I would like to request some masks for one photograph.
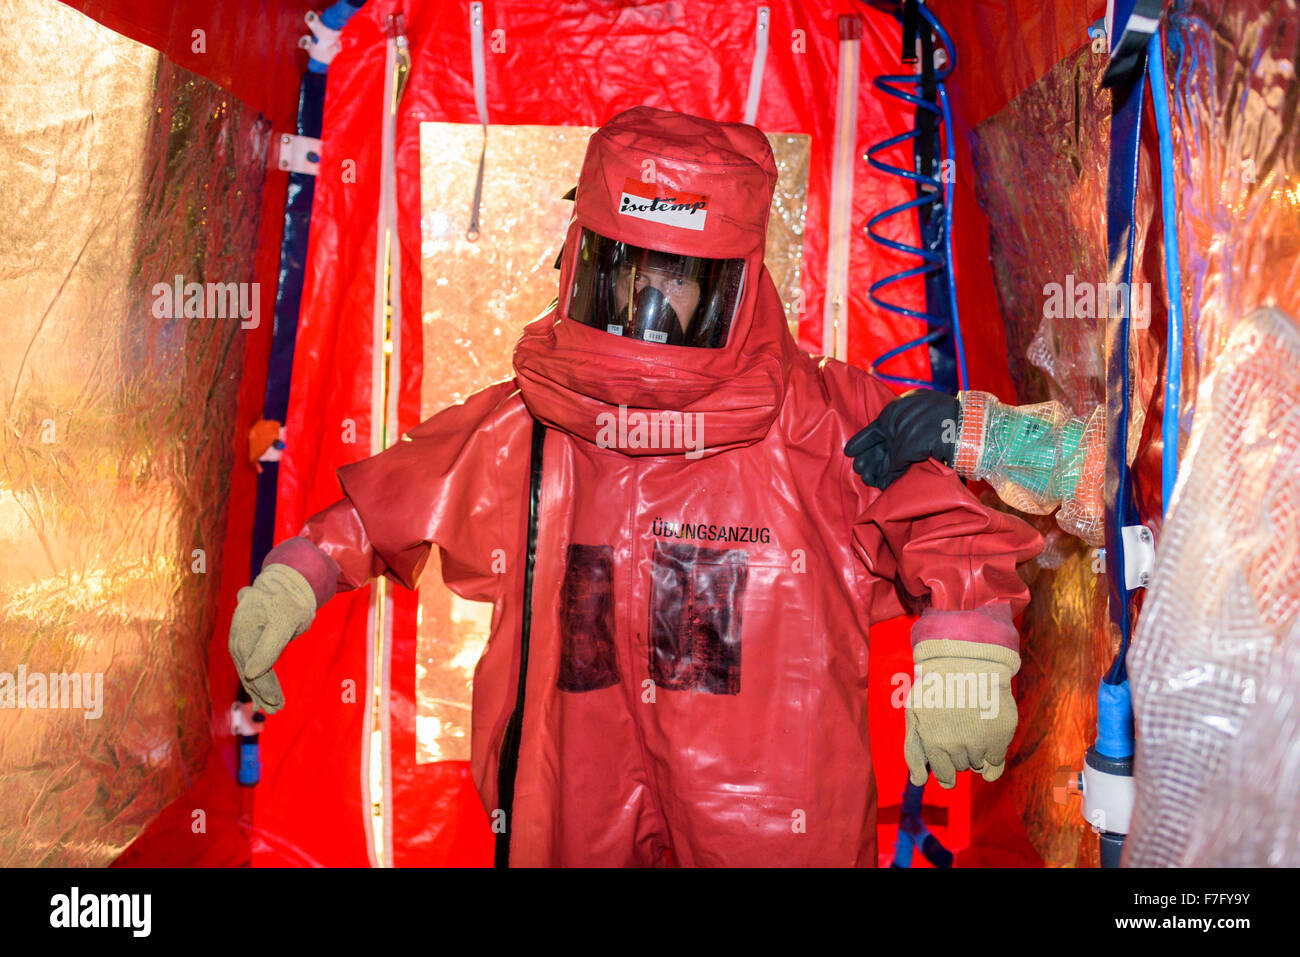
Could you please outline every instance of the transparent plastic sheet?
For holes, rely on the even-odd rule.
[[[211,745],[206,649],[213,630],[242,339],[239,319],[157,318],[153,285],[174,280],[239,282],[248,279],[269,130],[217,88],[52,0],[9,0],[4,21],[22,26],[0,35],[0,151],[9,158],[0,210],[0,317],[9,346],[0,358],[0,389],[6,397],[0,508],[0,673],[75,673],[102,681],[102,715],[88,720],[82,708],[0,709],[0,865],[98,866],[110,862],[201,768]]]
[[[1295,106],[1300,87],[1296,74],[1297,49],[1300,45],[1300,5],[1294,0],[1181,0],[1170,15],[1167,41],[1179,199],[1179,223],[1186,320],[1192,335],[1185,337],[1184,391],[1196,395],[1200,380],[1209,374],[1238,322],[1257,307],[1274,304],[1295,315],[1300,307],[1300,131]],[[1184,429],[1192,410],[1184,405]]]
[[[1099,406],[1085,419],[1071,416],[1058,401],[1009,407],[985,392],[961,392],[961,419],[954,468],[966,478],[989,482],[1003,501],[1019,511],[1040,514],[1055,512],[1060,528],[1097,547],[1103,546],[1105,439],[1104,407]]]
[[[1283,732],[1295,727],[1300,683],[1296,681],[1297,618],[1300,614],[1300,325],[1279,310],[1259,310],[1236,326],[1210,377],[1206,379],[1147,599],[1129,658],[1139,742],[1135,771],[1138,793],[1125,859],[1126,866],[1300,864],[1300,825],[1294,801],[1300,758],[1300,736]]]
[[[478,240],[466,239],[483,136],[481,126],[428,122],[421,125],[421,203],[425,368],[421,404],[425,417],[511,374],[511,353],[523,326],[543,311],[556,297],[559,273],[554,267],[574,204],[561,198],[575,185],[592,127],[496,126],[489,127]],[[436,575],[427,572],[421,579],[417,645],[417,753],[419,761],[468,760],[472,674],[490,630],[492,606],[455,596]],[[770,134],[779,176],[768,232],[765,262],[781,294],[792,335],[797,334],[802,238],[808,174],[809,136],[795,134]]]
[[[1300,736],[1300,634],[1294,625],[1270,663],[1271,678],[1265,684],[1257,705],[1243,721],[1239,737],[1227,753],[1223,773],[1224,786],[1212,788],[1193,827],[1187,861],[1193,867],[1300,867],[1300,830],[1295,813],[1300,804],[1300,747],[1294,746]]]

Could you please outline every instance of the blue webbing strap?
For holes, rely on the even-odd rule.
[[[1104,681],[1115,685],[1126,678],[1125,658],[1132,627],[1131,594],[1125,583],[1122,527],[1139,524],[1126,452],[1129,420],[1129,338],[1133,265],[1135,201],[1146,72],[1144,63],[1112,85],[1111,139],[1107,189],[1107,223],[1108,283],[1130,291],[1117,315],[1108,315],[1105,334],[1107,353],[1106,431],[1108,451],[1105,481],[1106,512],[1105,535],[1110,617],[1122,636],[1121,649]]]
[[[289,179],[280,252],[279,282],[276,295],[273,340],[268,366],[263,418],[284,424],[287,417],[296,336],[306,263],[309,228],[314,194],[315,176],[307,173],[289,173]],[[260,572],[262,562],[274,543],[279,461],[263,462],[258,480],[250,563],[250,582]],[[325,73],[305,72],[301,84],[296,131],[298,135],[316,138],[321,136],[326,79]]]

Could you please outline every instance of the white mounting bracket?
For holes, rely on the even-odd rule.
[[[1154,567],[1155,559],[1154,539],[1151,530],[1143,525],[1122,527],[1122,538],[1124,550],[1124,565],[1125,587],[1130,590],[1140,587],[1147,587]]]
[[[280,134],[278,138],[279,146],[279,155],[277,165],[280,170],[295,173],[304,173],[315,176],[319,174],[321,147],[321,140],[317,138],[288,134]]]
[[[312,34],[300,38],[298,46],[308,52],[313,60],[329,65],[341,49],[340,30],[335,30],[326,26],[315,11],[309,11],[303,16]]]

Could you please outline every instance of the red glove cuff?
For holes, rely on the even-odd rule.
[[[299,536],[285,540],[268,552],[261,566],[264,570],[269,564],[283,564],[299,572],[309,583],[315,596],[317,609],[321,608],[336,592],[340,570],[338,563],[305,537]]]
[[[924,640],[954,640],[997,645],[1019,653],[1019,636],[1014,624],[1009,603],[997,603],[968,611],[943,611],[929,608],[924,611],[912,628],[911,639],[913,649]]]

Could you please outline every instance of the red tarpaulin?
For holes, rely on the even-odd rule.
[[[342,51],[331,65],[288,427],[289,447],[281,466],[276,541],[296,533],[307,516],[339,498],[334,469],[365,456],[371,422],[370,356],[383,90],[384,23],[390,13],[404,13],[413,62],[397,125],[397,184],[402,284],[400,433],[419,423],[423,348],[421,322],[419,124],[426,121],[476,123],[468,5],[371,0],[344,30]],[[366,865],[368,812],[362,805],[364,704],[339,700],[343,682],[366,686],[365,622],[369,588],[340,595],[322,610],[308,635],[288,648],[278,668],[290,708],[270,719],[262,738],[263,777],[251,805],[233,781],[233,743],[222,721],[238,687],[226,650],[226,629],[236,590],[246,584],[255,484],[246,462],[245,429],[260,415],[271,332],[268,324],[248,337],[220,615],[210,661],[216,750],[192,792],[173,805],[122,858],[122,863],[279,864]],[[621,5],[535,1],[485,4],[485,34],[503,31],[486,60],[487,107],[492,124],[599,125],[625,108],[641,103],[726,120],[742,119],[755,41],[755,5],[730,2]],[[958,67],[950,84],[958,125],[956,185],[958,288],[972,386],[1014,401],[1006,363],[1005,337],[988,262],[988,225],[976,203],[968,130],[1086,39],[1097,5],[1075,0],[1047,15],[1031,2],[935,5],[957,45]],[[911,109],[871,88],[873,75],[899,72],[900,31],[894,18],[857,3],[809,4],[771,3],[770,39],[756,124],[765,131],[806,133],[811,139],[802,279],[801,346],[820,352],[841,13],[864,20],[855,154],[912,126]],[[215,0],[195,12],[153,2],[71,4],[221,84],[274,119],[276,132],[290,128],[304,54],[294,49],[306,4]],[[415,763],[415,594],[397,588],[392,656],[390,819],[397,865],[489,864],[491,836],[464,762]],[[872,306],[865,291],[872,281],[916,264],[866,238],[866,219],[913,196],[910,184],[857,163],[854,173],[847,360],[863,366],[892,346],[919,335],[918,325]],[[881,847],[891,848],[903,778],[901,711],[889,706],[888,686],[872,685],[871,721],[881,798]],[[286,175],[272,168],[267,177],[258,270],[269,316],[275,282]],[[969,784],[949,793],[932,786],[937,835],[956,850],[969,844]],[[904,621],[875,628],[872,667],[879,680],[911,668]],[[979,822],[1002,835],[1002,860],[1034,861],[1007,812]],[[916,349],[890,366],[896,374],[927,377],[928,359]],[[891,286],[890,298],[921,309],[920,283]],[[208,840],[191,837],[189,809],[209,808]],[[898,216],[902,239],[915,242],[915,220]],[[340,423],[356,422],[355,441],[346,441]],[[195,30],[204,30],[205,52],[195,53]],[[228,839],[211,840],[218,827],[229,828]]]

